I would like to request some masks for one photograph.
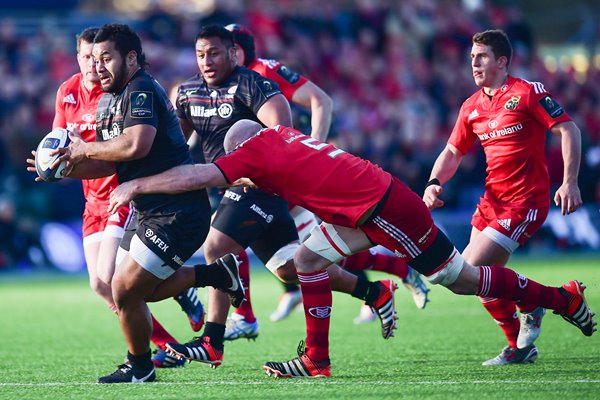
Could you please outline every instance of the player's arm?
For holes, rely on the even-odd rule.
[[[66,176],[77,179],[92,179],[104,177],[112,175],[116,173],[116,166],[114,162],[100,160],[84,159],[69,171],[67,166],[67,172]]]
[[[287,100],[283,95],[279,93],[269,98],[259,109],[256,114],[259,120],[267,127],[273,127],[277,125],[281,125],[289,127],[292,126],[292,118],[290,106]]]
[[[441,207],[445,204],[439,197],[443,190],[442,185],[451,179],[456,172],[464,156],[454,145],[448,143],[436,160],[432,169],[429,182],[424,192],[423,199],[426,205],[431,209]],[[436,179],[439,183],[433,183]]]
[[[141,124],[137,124],[124,129],[122,134],[110,140],[104,141],[85,142],[78,136],[70,135],[72,142],[68,147],[58,150],[62,155],[55,163],[65,160],[68,160],[71,164],[76,165],[84,159],[100,160],[114,162],[120,162],[133,160],[142,158],[148,154],[150,150],[156,134],[156,129],[153,125]]]
[[[562,215],[569,214],[577,210],[582,204],[581,194],[578,185],[578,177],[581,158],[581,134],[580,130],[574,122],[570,121],[557,124],[551,128],[551,132],[556,135],[561,137],[561,147],[564,167],[562,184],[555,193],[554,197],[554,201],[557,207],[560,203]]]
[[[67,128],[64,106],[65,103],[62,100],[61,92],[62,92],[60,87],[56,94],[55,105],[55,115],[53,121],[52,128],[54,129],[58,127]]]
[[[227,186],[228,182],[219,168],[213,164],[195,164],[191,165],[183,165],[175,167],[156,175],[135,179],[121,184],[111,192],[108,211],[111,213],[135,198],[140,195],[161,193],[168,194],[173,194],[202,189],[208,187]]]
[[[320,88],[311,81],[307,81],[295,91],[292,98],[292,102],[311,110],[311,137],[323,142],[326,141],[329,131],[332,117],[333,103],[332,99]]]

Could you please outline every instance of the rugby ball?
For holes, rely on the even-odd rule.
[[[43,180],[49,182],[60,180],[64,177],[65,169],[67,162],[65,161],[61,162],[57,167],[51,168],[52,165],[61,154],[50,155],[53,150],[66,147],[71,143],[67,129],[61,128],[56,128],[45,136],[39,144],[36,151],[35,160],[36,171],[39,177]]]

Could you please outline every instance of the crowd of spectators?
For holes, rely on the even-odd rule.
[[[32,26],[30,16],[0,19],[0,198],[15,208],[11,229],[33,229],[34,221],[80,218],[83,200],[78,182],[68,180],[53,184],[38,184],[25,170],[25,159],[51,126],[54,112],[54,99],[59,84],[78,69],[75,57],[75,33],[88,26],[118,21],[130,23],[140,33],[150,66],[149,71],[167,88],[198,72],[192,44],[200,26],[209,23],[243,23],[256,34],[259,57],[277,59],[307,76],[328,93],[334,100],[334,118],[330,137],[342,148],[371,160],[403,179],[420,194],[435,158],[445,144],[461,104],[476,89],[471,74],[469,56],[472,33],[491,28],[502,28],[508,33],[516,52],[509,72],[525,79],[543,82],[576,121],[583,133],[583,151],[580,182],[584,202],[600,202],[600,70],[592,64],[583,80],[575,78],[575,69],[547,70],[536,52],[537,43],[529,26],[516,8],[491,7],[467,9],[458,1],[411,0],[394,2],[359,0],[349,7],[348,2],[311,0],[297,1],[256,0],[251,2],[232,1],[216,2],[218,6],[210,15],[168,14],[156,8],[141,16],[112,18],[103,12],[92,18],[81,9],[42,18]],[[483,154],[476,145],[449,186],[446,199],[448,207],[471,208],[481,192],[485,170]],[[559,138],[549,138],[547,147],[552,185],[557,187],[563,178]],[[294,109],[296,125],[305,131],[310,120],[305,110]]]

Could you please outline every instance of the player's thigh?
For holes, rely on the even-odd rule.
[[[472,265],[491,265],[502,266],[506,265],[511,254],[507,249],[490,237],[484,234],[475,228],[472,228],[471,237],[469,242],[463,252],[463,258]]]
[[[115,272],[112,283],[112,293],[115,302],[120,308],[130,302],[135,302],[145,298],[151,294],[154,290],[163,280],[147,269],[147,266],[141,265],[139,261],[127,254]]]
[[[100,280],[109,285],[114,274],[117,254],[121,240],[121,237],[111,236],[104,236],[102,241],[100,244],[100,249],[98,254],[97,269],[97,274]]]

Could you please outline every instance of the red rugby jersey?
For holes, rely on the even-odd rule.
[[[56,96],[55,109],[55,117],[53,123],[53,128],[60,127],[70,129],[77,127],[82,137],[86,141],[95,141],[96,137],[96,110],[100,99],[104,93],[99,84],[90,91],[84,86],[82,74],[77,73],[64,82],[59,88]],[[84,198],[89,202],[109,202],[110,192],[119,184],[115,175],[96,179],[82,180]]]
[[[260,189],[280,195],[290,202],[301,206],[313,212],[326,222],[354,228],[362,215],[382,198],[390,185],[392,176],[377,166],[337,148],[330,144],[323,143],[289,127],[276,126],[272,129],[264,129],[256,136],[246,141],[233,152],[214,161],[230,183],[242,177],[250,178]]]
[[[276,82],[286,99],[291,102],[293,96],[297,89],[301,87],[308,79],[275,60],[258,58],[249,64],[247,68],[252,70],[263,76]]]
[[[454,128],[448,142],[466,154],[476,139],[480,140],[485,153],[487,164],[484,196],[493,202],[534,208],[548,207],[550,200],[549,179],[545,154],[546,131],[558,123],[572,120],[540,82],[529,82],[509,75],[506,83],[490,98],[482,89],[475,93],[463,103]]]

